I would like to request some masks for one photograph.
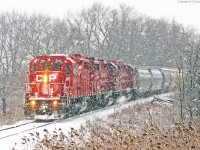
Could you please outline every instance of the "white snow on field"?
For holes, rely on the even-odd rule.
[[[52,132],[56,129],[58,130],[60,127],[64,133],[67,133],[71,128],[72,127],[75,129],[79,129],[82,124],[84,126],[87,120],[91,120],[97,117],[105,117],[110,114],[114,112],[115,110],[119,110],[127,107],[131,105],[141,104],[146,103],[152,101],[154,97],[150,97],[148,98],[141,99],[126,103],[127,104],[116,105],[99,110],[94,111],[84,114],[70,118],[62,122],[58,123],[53,123],[47,126],[39,128],[34,128],[35,127],[39,125],[46,124],[44,123],[33,123],[22,126],[9,130],[4,131],[0,131],[0,149],[3,150],[11,150],[14,145],[15,145],[15,148],[19,150],[26,149],[31,149],[31,147],[25,147],[22,143],[22,139],[24,136],[28,137],[32,136],[28,133],[32,133],[39,132],[41,137],[42,136],[46,133],[42,130],[46,129],[50,132]],[[162,98],[160,99],[165,98],[172,94],[173,93],[166,93],[168,94],[163,94],[156,97]],[[11,134],[18,133],[20,132],[20,134],[15,135],[5,138],[1,139],[1,137],[4,137],[9,135]],[[21,131],[28,129],[30,129],[33,128],[32,130],[30,131],[22,132],[21,134]],[[20,122],[16,124],[20,124],[22,122]],[[0,129],[5,128],[5,126],[1,128]]]

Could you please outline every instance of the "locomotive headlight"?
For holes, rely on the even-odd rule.
[[[44,74],[43,77],[43,83],[46,84],[48,83],[48,78],[47,74]]]
[[[57,106],[58,105],[58,101],[56,100],[53,101],[53,106]]]
[[[31,106],[35,106],[36,105],[36,101],[34,100],[31,101]]]

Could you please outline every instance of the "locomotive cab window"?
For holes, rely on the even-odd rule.
[[[36,64],[34,64],[31,66],[31,71],[33,75],[37,69],[36,66]]]
[[[108,69],[108,64],[104,64],[104,69]]]
[[[48,69],[48,67],[46,63],[41,63],[40,66],[40,70],[42,71]]]
[[[100,69],[99,64],[95,64],[95,71],[98,71]]]
[[[68,63],[66,66],[66,74],[70,74],[71,73],[70,66]]]
[[[115,73],[114,66],[113,66],[110,64],[108,64],[108,68],[110,76],[114,77],[115,75]]]
[[[118,66],[117,75],[119,76],[121,72],[121,68],[122,67]]]
[[[44,71],[44,70],[48,69],[48,67],[47,63],[45,59],[42,59],[38,60],[38,61],[40,65],[40,71]]]
[[[132,69],[129,65],[128,68],[128,73],[130,77],[133,76],[133,67]]]
[[[60,71],[62,67],[61,68],[61,64],[53,64],[52,66],[52,70],[55,71]]]
[[[54,71],[60,71],[62,68],[62,64],[63,60],[59,59],[54,59],[52,67],[53,72]]]

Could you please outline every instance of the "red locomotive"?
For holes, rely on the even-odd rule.
[[[54,119],[61,118],[81,113],[87,111],[111,105],[120,102],[113,100],[122,95],[128,95],[132,96],[135,95],[136,85],[134,74],[135,74],[135,70],[133,66],[126,64],[122,62],[112,61],[108,61],[96,59],[92,57],[88,58],[80,54],[71,54],[67,55],[59,54],[43,56],[38,56],[31,61],[29,65],[29,72],[26,85],[25,104],[25,116],[36,119]]]

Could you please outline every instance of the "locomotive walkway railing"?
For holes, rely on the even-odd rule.
[[[25,87],[26,94],[28,94],[30,96],[34,96],[36,97],[40,95],[38,94],[47,95],[50,97],[54,95],[55,95],[55,93],[60,96],[62,95],[66,95],[67,90],[66,87],[64,83],[52,83],[46,84],[48,85],[47,88],[48,89],[44,89],[48,92],[43,93],[43,86],[44,86],[43,84],[35,83],[27,83]]]

